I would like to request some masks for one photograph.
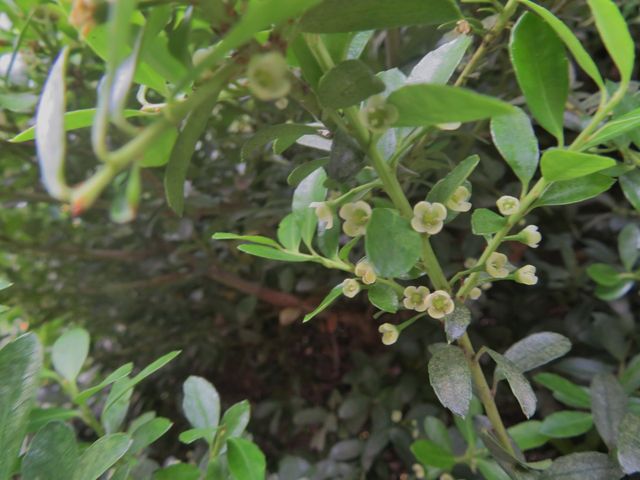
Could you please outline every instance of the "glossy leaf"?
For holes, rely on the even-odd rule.
[[[434,84],[446,84],[452,76],[462,59],[472,40],[470,36],[462,35],[440,46],[423,57],[411,71],[406,81],[407,84],[427,83]]]
[[[449,470],[456,464],[456,459],[451,451],[449,451],[436,443],[425,439],[414,442],[411,446],[411,451],[419,462],[426,466]]]
[[[584,177],[615,165],[615,160],[607,157],[558,149],[549,149],[543,155],[541,161],[541,168],[543,177],[549,181],[561,181]]]
[[[265,476],[266,466],[265,456],[255,444],[248,440],[240,438],[232,438],[227,441],[228,449],[227,455],[229,467],[231,474],[235,480],[264,480]]]
[[[539,149],[537,139],[528,115],[518,108],[512,114],[494,117],[491,121],[491,133],[494,144],[504,159],[514,172],[523,185],[527,186],[537,170],[539,159]]]
[[[38,431],[31,441],[21,464],[21,472],[23,480],[70,480],[76,468],[79,458],[79,450],[75,438],[75,434],[72,428],[59,421],[55,421],[48,424]]]
[[[109,435],[103,436],[85,450],[80,457],[78,465],[71,480],[96,480],[113,466],[127,451],[131,443],[131,439],[127,434],[121,433],[117,433]]]
[[[376,307],[381,310],[388,313],[397,313],[399,302],[397,294],[391,286],[377,282],[369,288],[367,292],[369,301]]]
[[[504,354],[521,372],[526,372],[539,367],[565,355],[571,348],[571,344],[570,340],[562,335],[552,332],[539,332],[526,337],[512,345]]]
[[[287,250],[298,251],[301,240],[301,233],[295,217],[292,212],[281,220],[277,230],[277,234],[278,240]]]
[[[552,391],[555,398],[559,401],[569,406],[589,409],[591,404],[590,396],[587,390],[558,375],[550,373],[540,373],[535,376],[534,380]]]
[[[326,107],[333,109],[340,109],[355,105],[368,98],[373,95],[383,92],[385,88],[384,82],[374,75],[370,68],[363,62],[359,60],[347,60],[340,63],[323,75],[320,79],[318,87],[318,96],[321,103]]]
[[[447,341],[449,344],[461,337],[466,331],[468,326],[471,322],[471,311],[465,306],[461,304],[456,306],[455,310],[450,314],[449,314],[444,317],[444,325]]]
[[[640,416],[633,413],[627,413],[621,422],[618,439],[618,447],[617,458],[623,470],[626,474],[630,474],[640,472]]]
[[[220,400],[218,392],[212,384],[202,377],[191,376],[183,383],[183,388],[184,398],[182,404],[184,413],[190,424],[195,428],[214,428],[218,426],[220,415]]]
[[[397,0],[390,2],[383,0],[351,0],[346,3],[341,0],[325,0],[317,6],[309,10],[302,18],[300,23],[303,31],[318,33],[331,33],[382,29],[412,25],[437,25],[460,19],[461,13],[453,0]]]
[[[365,249],[368,259],[374,266],[379,275],[386,277],[398,277],[407,273],[416,263],[420,255],[421,238],[419,234],[413,230],[408,220],[400,216],[395,210],[383,208],[374,208],[365,234]]]
[[[563,44],[554,31],[547,23],[535,14],[527,12],[518,21],[512,31],[510,46],[511,59],[513,64],[518,82],[533,115],[540,125],[557,138],[559,144],[563,144],[563,116],[565,104],[567,100],[569,87],[568,66]]]
[[[492,234],[502,229],[507,224],[507,218],[502,216],[491,210],[484,208],[479,208],[473,211],[471,222],[472,226],[472,230],[475,235],[487,235]]]
[[[512,392],[518,401],[523,412],[528,419],[535,413],[537,400],[534,392],[531,386],[522,373],[514,363],[502,355],[488,348],[487,352],[494,360],[508,382]]]
[[[621,473],[619,467],[605,454],[597,452],[581,452],[579,453],[573,453],[559,458],[554,461],[551,467],[544,472],[541,480],[612,480],[621,478]]]
[[[316,316],[330,306],[336,299],[342,295],[342,282],[340,284],[334,287],[321,302],[313,311],[305,315],[303,319],[303,323],[307,322]]]
[[[604,125],[591,136],[583,148],[588,148],[609,142],[627,133],[635,131],[640,127],[640,109],[636,109],[610,121]]]
[[[470,122],[489,118],[514,112],[513,107],[503,101],[462,88],[442,85],[418,84],[403,87],[393,92],[388,98],[388,102],[397,108],[399,116],[395,126],[430,126],[443,123],[462,122]]]
[[[466,417],[472,397],[471,373],[464,354],[459,347],[448,345],[441,345],[435,350],[428,364],[429,381],[442,405],[461,417]]]
[[[74,382],[80,372],[89,352],[90,337],[87,331],[82,328],[75,328],[66,332],[57,339],[52,348],[52,362],[55,369],[59,374],[70,382]]]
[[[634,65],[635,55],[635,43],[629,31],[625,19],[616,5],[612,0],[586,0],[593,14],[598,31],[608,52],[619,70],[623,83],[628,82],[631,78]]]
[[[584,201],[596,197],[610,189],[615,182],[615,180],[607,176],[599,174],[593,174],[583,177],[570,180],[555,182],[546,190],[535,204],[536,207],[545,206],[567,205]]]
[[[604,441],[610,450],[614,449],[617,443],[618,432],[627,407],[627,397],[619,381],[611,374],[603,373],[595,376],[590,386],[591,402],[591,408],[593,416],[593,420],[600,436]]]
[[[223,415],[219,425],[225,426],[225,437],[228,438],[239,437],[245,430],[249,422],[251,413],[251,406],[247,400],[243,400],[233,405],[226,410]]]
[[[0,376],[3,386],[0,390],[0,449],[3,461],[0,461],[0,479],[7,479],[11,477],[13,465],[20,451],[29,418],[29,413],[33,405],[39,384],[38,374],[42,365],[42,350],[35,334],[28,333],[5,345],[0,351]]]
[[[59,55],[52,67],[42,92],[36,115],[35,133],[37,156],[39,162],[42,182],[51,196],[60,200],[66,200],[69,195],[69,189],[66,183],[64,170],[66,153],[66,141],[64,131],[64,114],[66,107],[65,73],[68,54],[66,47]]]
[[[540,430],[543,434],[553,438],[569,438],[584,434],[593,427],[593,418],[590,413],[574,411],[560,411],[547,416],[543,421]]]
[[[432,202],[446,203],[454,193],[456,189],[464,183],[473,172],[480,162],[480,157],[477,155],[471,155],[461,162],[442,179],[435,184],[426,197],[427,201]]]

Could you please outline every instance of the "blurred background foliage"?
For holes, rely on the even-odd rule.
[[[424,434],[424,415],[436,416],[450,426],[452,419],[438,404],[426,378],[427,345],[442,338],[436,327],[427,321],[391,347],[382,346],[370,305],[342,302],[309,324],[299,321],[338,281],[333,272],[305,264],[280,264],[244,255],[231,244],[211,241],[213,231],[232,231],[273,236],[279,220],[289,211],[292,188],[285,179],[296,165],[327,154],[296,145],[280,156],[263,146],[241,160],[240,148],[263,126],[309,120],[294,102],[278,105],[257,101],[249,95],[223,100],[211,118],[189,168],[185,215],[178,218],[166,205],[162,183],[163,167],[142,170],[143,196],[135,220],[121,225],[110,220],[110,195],[81,217],[73,218],[68,208],[49,198],[41,186],[33,142],[14,144],[7,140],[31,125],[38,95],[51,64],[63,43],[76,47],[70,63],[68,110],[93,107],[104,63],[82,42],[55,5],[49,2],[1,0],[0,13],[0,274],[15,285],[0,294],[0,302],[9,308],[0,314],[0,335],[35,327],[48,342],[69,325],[85,325],[95,340],[92,362],[97,370],[108,369],[130,360],[142,365],[174,348],[185,352],[137,392],[135,411],[151,408],[168,417],[179,408],[180,385],[189,374],[210,378],[229,404],[247,397],[255,408],[250,430],[282,478],[301,478],[309,464],[317,464],[329,478],[351,478],[360,467],[372,468],[371,478],[399,478],[403,471],[413,475],[408,447],[414,436]],[[539,226],[545,240],[536,251],[510,242],[508,256],[536,265],[542,279],[534,288],[503,281],[474,304],[476,323],[470,334],[499,351],[531,332],[550,330],[569,336],[574,346],[569,356],[550,367],[578,383],[587,384],[595,372],[616,370],[637,354],[640,337],[638,292],[634,285],[618,300],[598,299],[586,269],[592,263],[618,264],[617,235],[625,225],[638,223],[638,212],[617,186],[598,198],[577,205],[536,210],[530,222]],[[491,206],[495,197],[516,192],[517,184],[489,140],[486,125],[479,123],[452,131],[422,145],[403,166],[417,180],[416,200],[455,160],[477,152],[482,160],[472,179],[474,206]],[[444,32],[430,26],[374,33],[362,56],[376,71],[396,67],[406,72],[438,43]],[[543,2],[569,24],[609,79],[617,75],[590,23],[585,2],[560,0]],[[176,56],[209,45],[214,37],[207,25],[197,21],[198,8],[173,1],[175,18],[165,27]],[[503,98],[513,98],[517,88],[503,40],[497,43],[469,83],[475,89]],[[443,265],[461,265],[479,246],[462,219],[433,240]],[[68,164],[70,180],[85,178],[95,165],[87,129],[68,134]],[[574,69],[567,125],[580,125],[581,117],[595,104],[594,87],[580,71]],[[618,1],[635,37],[640,38],[639,1]],[[464,2],[465,14],[491,25],[491,2]],[[509,425],[523,421],[515,400],[506,395],[498,401]],[[545,458],[545,447],[571,451],[592,441],[592,433],[541,448],[539,458]],[[542,418],[559,407],[549,391],[536,385]],[[158,444],[158,459],[176,451],[175,435]],[[184,17],[195,16],[186,35]],[[626,100],[637,107],[640,97],[634,94]],[[140,108],[132,97],[130,108]]]

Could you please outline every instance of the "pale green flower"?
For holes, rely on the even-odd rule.
[[[464,186],[459,186],[454,192],[446,203],[446,207],[450,210],[458,212],[466,212],[470,210],[473,205],[468,201],[471,196],[471,192]]]
[[[402,411],[398,410],[393,410],[391,413],[391,418],[392,422],[397,423],[398,423],[402,420],[403,416]]]
[[[248,85],[250,90],[258,99],[266,101],[276,100],[287,95],[291,88],[291,83],[288,77],[288,69],[286,61],[281,53],[273,51],[267,53],[254,55],[250,60],[247,69]]]
[[[364,201],[361,200],[356,202],[343,204],[339,212],[339,216],[344,219],[343,228],[344,233],[352,237],[360,236],[365,234],[367,225],[370,219],[372,211],[371,207]]]
[[[427,303],[427,299],[430,293],[430,291],[427,287],[423,286],[416,287],[414,286],[409,286],[404,289],[404,297],[403,304],[407,309],[414,310],[420,312],[426,311],[428,307]]]
[[[413,217],[411,221],[411,224],[414,230],[421,233],[426,233],[433,235],[441,231],[443,227],[443,222],[447,215],[446,207],[442,204],[437,202],[433,203],[422,201],[413,206]]]
[[[330,229],[333,227],[333,223],[334,217],[333,212],[329,205],[325,202],[313,202],[308,206],[315,209],[315,214],[319,221],[325,223],[326,229]]]
[[[508,259],[506,255],[498,252],[493,252],[490,256],[486,263],[485,268],[487,272],[490,275],[495,278],[504,278],[509,275],[509,271],[507,267],[508,263]]]
[[[528,285],[533,285],[537,284],[538,278],[536,275],[536,267],[532,265],[525,265],[517,270],[515,273],[515,281],[518,283]]]
[[[428,314],[433,318],[439,319],[453,312],[455,308],[455,305],[449,294],[443,290],[436,290],[427,297]]]
[[[367,103],[361,112],[361,116],[368,129],[374,132],[381,133],[389,129],[398,118],[398,109],[393,105],[388,103],[387,104],[383,96],[373,96]]]
[[[342,292],[346,297],[351,298],[355,297],[359,293],[361,289],[359,282],[355,279],[344,279],[342,286]]]
[[[369,285],[374,284],[377,279],[377,276],[373,266],[365,259],[361,259],[356,265],[354,271],[355,274],[362,279],[363,283]]]
[[[480,288],[476,287],[473,287],[469,293],[469,298],[472,300],[476,300],[482,295],[482,291]]]
[[[542,239],[542,235],[539,232],[538,226],[534,225],[529,225],[520,232],[519,235],[522,239],[525,244],[532,248],[537,248]]]
[[[395,344],[399,337],[400,331],[395,325],[389,323],[385,323],[379,326],[378,330],[382,335],[382,343],[386,345],[390,345]]]
[[[421,464],[416,463],[412,465],[412,469],[416,478],[420,480],[425,478],[426,473],[424,468]]]
[[[505,196],[507,195],[501,197],[497,200],[496,204],[500,213],[505,216],[514,214],[518,212],[520,205],[520,203],[518,199],[512,196]]]

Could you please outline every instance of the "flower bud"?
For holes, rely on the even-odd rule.
[[[509,275],[509,271],[507,267],[508,261],[507,256],[501,253],[497,252],[493,252],[490,256],[486,263],[485,268],[488,274],[495,278],[504,278]]]
[[[443,290],[437,290],[430,294],[427,298],[428,313],[432,318],[439,319],[453,312],[455,308],[455,305],[449,294]]]
[[[472,193],[464,186],[459,186],[454,192],[446,203],[446,207],[450,210],[458,212],[466,212],[470,210],[473,205],[468,201]]]
[[[398,423],[402,420],[403,416],[402,411],[398,410],[393,410],[391,413],[391,419],[394,423]]]
[[[538,283],[538,278],[536,275],[536,267],[532,265],[525,265],[517,270],[515,273],[515,282],[526,285],[534,285]]]
[[[349,298],[355,297],[360,291],[360,286],[359,282],[355,279],[344,279],[342,286],[342,291],[343,295]]]
[[[361,259],[356,265],[354,271],[355,274],[362,279],[363,283],[369,285],[374,284],[377,279],[377,275],[373,266],[365,259]]]
[[[288,70],[286,61],[280,53],[275,51],[262,54],[254,55],[249,62],[247,72],[249,89],[258,99],[266,101],[276,100],[287,95],[291,88],[291,83],[288,77]]]
[[[379,95],[371,98],[361,112],[361,116],[368,129],[374,132],[381,133],[389,129],[398,118],[398,113],[397,109],[394,105],[386,103],[385,99]]]
[[[416,287],[414,286],[409,286],[404,289],[404,297],[403,304],[407,309],[414,310],[418,312],[422,312],[426,311],[428,307],[427,303],[427,299],[430,293],[430,291],[427,287],[423,286]]]
[[[473,287],[469,293],[469,298],[472,300],[476,300],[482,295],[482,291],[480,288],[476,287]]]
[[[394,325],[389,323],[385,323],[379,326],[378,330],[382,335],[382,343],[386,345],[390,345],[394,344],[398,340],[400,332],[398,328]]]
[[[446,207],[442,204],[437,202],[433,203],[422,201],[413,206],[413,217],[411,221],[411,224],[414,230],[421,233],[426,233],[433,235],[441,231],[443,227],[443,222],[447,215]]]
[[[532,248],[537,248],[542,239],[542,235],[540,234],[536,225],[529,225],[520,232],[519,235],[521,237],[521,241],[527,245]]]
[[[353,203],[347,203],[340,208],[339,216],[344,219],[343,228],[344,233],[352,237],[360,236],[365,234],[367,225],[369,221],[372,211],[371,207],[364,201],[361,200]]]
[[[417,463],[412,465],[412,469],[415,475],[416,479],[420,479],[418,480],[424,479],[426,474],[425,470],[423,466]]]
[[[512,196],[505,196],[507,195],[501,197],[497,200],[496,204],[500,213],[505,216],[514,214],[518,212],[520,205],[520,203],[518,199]]]
[[[326,202],[313,202],[309,204],[309,208],[314,208],[316,216],[320,222],[325,223],[325,228],[330,230],[333,226],[333,222],[334,218],[333,212],[329,206]]]

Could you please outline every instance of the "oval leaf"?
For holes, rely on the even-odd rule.
[[[21,470],[23,480],[69,480],[72,476],[78,462],[79,454],[73,430],[61,422],[56,421],[48,424],[38,431],[32,440],[22,461]]]
[[[595,376],[590,386],[591,402],[591,406],[594,422],[599,434],[609,448],[614,449],[617,443],[618,432],[627,407],[627,397],[619,381],[612,374],[606,373],[602,373]]]
[[[117,462],[127,451],[131,444],[131,440],[129,436],[123,433],[117,433],[102,437],[86,449],[82,454],[79,460],[77,468],[74,473],[72,480],[96,480]]]
[[[452,76],[462,59],[472,40],[470,36],[462,35],[442,45],[424,56],[412,70],[406,81],[407,84],[427,83],[434,84],[446,84]]]
[[[184,398],[182,404],[183,410],[191,425],[195,428],[214,428],[218,426],[220,415],[220,399],[217,391],[212,384],[202,377],[191,376],[183,383],[183,388]]]
[[[235,480],[264,480],[265,476],[266,466],[265,456],[253,442],[240,438],[232,438],[227,441],[228,451],[227,457],[231,473]]]
[[[534,392],[531,386],[522,373],[514,363],[500,354],[488,348],[487,352],[492,358],[503,373],[508,382],[512,392],[518,401],[523,412],[528,419],[535,413],[537,400]]]
[[[429,377],[430,383],[441,403],[455,414],[463,417],[467,415],[472,396],[471,373],[463,351],[459,347],[448,345],[442,345],[436,348],[433,355],[428,364]]]
[[[58,338],[54,344],[52,350],[52,362],[54,367],[57,372],[70,382],[74,382],[80,372],[89,352],[90,337],[87,331],[81,328],[77,328],[68,331]]]
[[[551,206],[571,204],[581,202],[596,197],[610,189],[615,182],[612,178],[599,174],[593,174],[584,177],[565,181],[554,182],[542,195],[535,205],[536,207],[545,206]]]
[[[618,451],[617,456],[621,466],[626,474],[630,474],[640,472],[640,416],[633,413],[627,413],[621,422],[618,440]]]
[[[540,430],[541,433],[553,438],[569,438],[584,434],[593,428],[593,418],[590,413],[574,411],[560,411],[547,416],[543,421]]]
[[[521,372],[527,372],[563,356],[571,350],[571,344],[570,340],[562,335],[551,332],[540,332],[528,336],[512,345],[504,354]]]
[[[607,157],[596,155],[581,153],[558,149],[549,149],[543,155],[541,161],[541,168],[543,177],[549,181],[560,181],[583,177],[613,166],[616,164],[615,160]]]

